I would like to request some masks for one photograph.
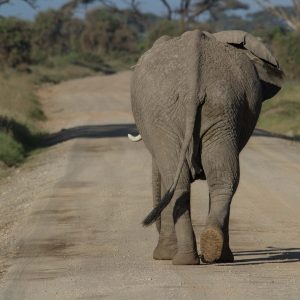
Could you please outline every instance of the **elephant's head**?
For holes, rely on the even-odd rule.
[[[262,84],[263,98],[265,100],[270,98],[274,96],[281,88],[284,75],[283,71],[281,70],[277,61],[275,58],[259,39],[256,38],[250,34],[243,31],[235,30],[230,31],[223,31],[213,34],[209,34],[210,36],[215,38],[219,41],[230,44],[235,47],[241,49],[251,60],[255,66]]]

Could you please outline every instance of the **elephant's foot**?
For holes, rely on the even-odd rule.
[[[221,264],[226,263],[230,263],[234,262],[234,257],[230,249],[228,250],[231,252],[222,252],[221,256],[218,260],[211,262],[207,261],[202,254],[200,257],[201,259],[201,262],[206,263],[223,263]]]
[[[176,265],[198,265],[200,262],[200,260],[197,252],[193,251],[194,252],[185,253],[177,252],[172,261],[173,264]]]
[[[209,226],[205,228],[200,237],[201,261],[208,263],[218,262],[221,258],[224,239],[223,235],[222,230],[217,227]]]
[[[168,243],[161,241],[159,241],[153,253],[153,258],[157,260],[172,260],[175,255],[177,251],[177,243]]]

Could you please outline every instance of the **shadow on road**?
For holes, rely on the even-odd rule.
[[[138,132],[136,128],[135,124],[111,124],[107,125],[92,125],[80,126],[67,129],[63,129],[58,132],[50,134],[46,134],[40,137],[38,143],[40,147],[46,147],[54,145],[71,139],[78,138],[108,138],[125,137],[130,133],[136,135]]]
[[[268,247],[268,248],[260,250],[240,251],[234,252],[235,262],[227,265],[253,265],[257,264],[276,263],[283,263],[300,262],[300,248],[288,248],[284,249],[282,248]]]
[[[38,144],[39,146],[44,147],[51,146],[71,139],[78,138],[108,138],[125,137],[129,133],[136,135],[138,131],[135,124],[109,124],[107,125],[88,125],[75,127],[67,129],[63,129],[58,132],[50,134],[46,134],[39,137]],[[272,137],[295,141],[295,139],[284,135],[273,133],[263,130],[259,129],[255,129],[253,135],[256,136]]]
[[[30,150],[40,147],[47,147],[76,138],[108,138],[125,137],[129,133],[136,135],[138,132],[136,127],[133,123],[123,124],[91,125],[84,125],[61,130],[57,132],[48,134],[36,134],[31,132],[26,125],[20,123],[13,119],[0,116],[0,132],[3,131],[11,135],[26,148]],[[291,137],[284,135],[270,132],[260,129],[255,129],[253,135],[266,137],[277,138],[293,141],[300,141],[300,136]]]

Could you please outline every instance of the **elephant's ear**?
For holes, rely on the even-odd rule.
[[[240,49],[243,49],[248,56],[254,64],[257,70],[260,79],[263,86],[263,99],[265,100],[270,98],[274,96],[281,88],[283,80],[284,74],[280,68],[278,63],[276,59],[260,40],[252,35],[243,31],[235,30],[230,31],[223,31],[213,34],[214,37],[221,42],[230,44]]]

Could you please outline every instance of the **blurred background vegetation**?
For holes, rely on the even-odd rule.
[[[0,160],[9,166],[20,164],[28,153],[37,146],[35,137],[40,134],[40,123],[46,119],[35,92],[40,84],[48,83],[55,84],[69,79],[93,75],[99,73],[107,74],[126,69],[133,65],[141,54],[149,48],[158,37],[165,34],[176,36],[187,30],[198,28],[212,32],[234,29],[247,31],[259,37],[274,53],[286,75],[286,82],[281,92],[273,99],[264,104],[258,127],[300,138],[300,0],[289,1],[289,5],[279,6],[268,0],[259,0],[255,1],[259,7],[257,11],[249,10],[248,2],[235,0],[153,0],[161,3],[165,10],[163,15],[141,11],[141,6],[146,0],[124,0],[121,6],[120,1],[106,0],[80,0],[62,1],[62,6],[57,9],[51,9],[37,13],[33,21],[1,15],[1,8],[13,1],[0,0]],[[34,8],[45,0],[17,0]],[[78,8],[84,8],[85,14],[78,14]]]

